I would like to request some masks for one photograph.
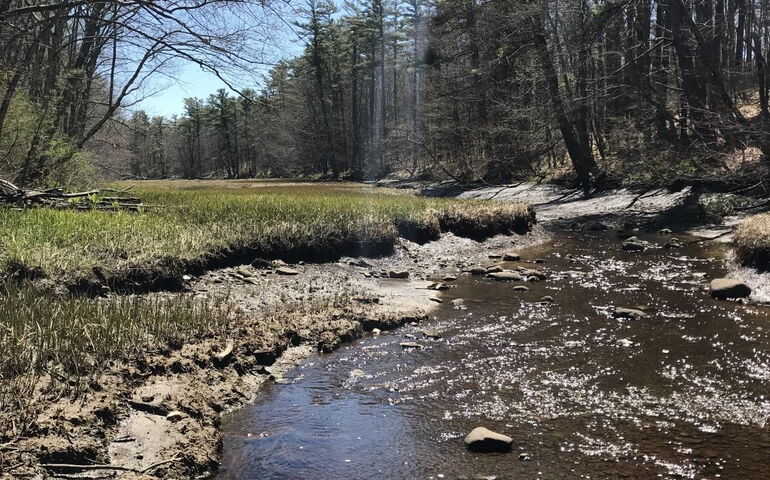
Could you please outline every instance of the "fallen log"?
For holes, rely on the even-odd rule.
[[[3,195],[7,196],[11,196],[18,195],[21,190],[12,183],[2,179],[0,179],[0,191]]]
[[[48,189],[41,191],[23,189],[6,180],[0,179],[0,205],[7,205],[14,209],[35,208],[41,207],[56,209],[70,209],[79,211],[94,210],[123,210],[136,212],[145,208],[140,198],[133,196],[119,196],[131,188],[120,190],[110,188],[89,190],[80,192],[67,192],[59,188]],[[109,192],[109,196],[104,195]]]

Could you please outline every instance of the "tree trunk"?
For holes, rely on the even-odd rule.
[[[557,75],[550,52],[547,45],[546,35],[542,22],[538,17],[536,26],[537,30],[534,36],[534,43],[543,72],[543,77],[546,84],[552,107],[568,152],[580,184],[586,194],[590,191],[592,184],[591,175],[598,169],[589,145],[585,143],[586,138],[581,135],[569,117],[562,99]]]

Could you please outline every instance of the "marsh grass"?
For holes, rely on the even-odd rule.
[[[138,182],[133,192],[152,208],[137,213],[35,209],[23,211],[0,208],[0,274],[24,277],[48,276],[57,283],[68,283],[87,276],[109,277],[128,271],[147,271],[146,278],[156,278],[160,270],[171,270],[170,275],[178,275],[203,258],[232,256],[245,251],[252,257],[257,254],[282,258],[286,255],[323,256],[376,253],[392,247],[399,236],[422,242],[437,239],[443,231],[474,238],[529,229],[532,210],[521,204],[420,198],[397,191],[348,184],[314,185],[273,182],[214,181],[198,182],[175,181],[171,182]],[[186,296],[114,296],[104,299],[52,294],[50,280],[45,289],[22,282],[6,282],[0,288],[0,411],[0,431],[23,432],[54,389],[65,396],[93,389],[92,381],[114,362],[131,362],[145,353],[172,348],[220,333],[234,321],[233,306],[220,299],[201,300]]]
[[[734,244],[736,256],[741,264],[754,267],[764,271],[770,270],[770,213],[763,213],[746,218],[737,229],[734,235]]]
[[[82,297],[57,297],[33,287],[20,287],[12,285],[3,288],[0,294],[0,348],[4,352],[0,359],[0,374],[11,376],[47,369],[54,365],[64,375],[78,376],[109,360],[127,358],[140,351],[181,343],[190,337],[221,328],[229,318],[231,308],[222,300],[200,300],[188,296],[160,297],[125,296],[106,299],[93,299]]]
[[[49,377],[48,387],[57,389],[62,394],[78,394],[88,387],[89,381],[114,362],[131,361],[141,354],[179,346],[194,339],[220,332],[233,316],[233,307],[222,299],[195,299],[189,296],[159,297],[144,297],[128,296],[106,299],[94,299],[82,297],[58,297],[34,287],[10,285],[0,289],[0,367],[0,412],[14,412],[15,420],[23,424],[25,419],[34,413],[41,376]],[[7,417],[0,415],[0,428],[2,423]]]
[[[21,211],[0,209],[0,272],[30,272],[69,280],[91,274],[95,267],[109,275],[116,272],[191,261],[211,253],[242,249],[277,256],[285,252],[299,252],[303,255],[331,256],[334,252],[347,254],[358,248],[363,253],[387,249],[401,236],[420,241],[434,240],[442,231],[478,238],[528,229],[530,210],[522,204],[421,198],[397,191],[351,184],[302,184],[248,181],[138,181],[132,192],[152,207],[139,213],[92,211],[83,212],[36,209]]]

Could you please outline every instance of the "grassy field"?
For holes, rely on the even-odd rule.
[[[753,216],[746,218],[736,231],[734,237],[734,243],[736,255],[740,263],[744,265],[751,266],[765,270],[770,270],[770,212]]]
[[[352,251],[381,252],[391,247],[398,235],[420,240],[436,239],[443,230],[471,237],[480,237],[526,229],[530,220],[528,208],[519,204],[421,198],[396,191],[351,184],[299,184],[264,181],[214,181],[156,181],[134,182],[131,192],[151,207],[140,213],[92,211],[85,212],[32,209],[24,211],[0,209],[0,272],[32,271],[55,278],[71,279],[91,275],[95,266],[109,275],[134,269],[159,267],[183,270],[185,263],[215,253],[221,254],[245,249],[252,255],[322,258]],[[117,184],[118,189],[130,184]]]

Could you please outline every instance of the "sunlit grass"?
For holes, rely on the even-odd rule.
[[[0,269],[4,271],[21,265],[29,269],[39,268],[50,276],[80,276],[98,266],[108,272],[139,265],[149,266],[163,258],[191,260],[218,249],[247,247],[271,253],[300,248],[330,251],[345,244],[392,244],[407,224],[432,233],[429,237],[435,238],[438,229],[468,236],[485,236],[522,229],[529,222],[529,210],[522,204],[423,198],[391,190],[351,184],[302,184],[250,181],[136,181],[131,192],[141,197],[148,208],[140,213],[93,211],[84,212],[43,209],[18,210],[0,209]],[[119,184],[120,189],[130,184]]]
[[[770,270],[770,213],[764,213],[746,218],[737,229],[734,236],[734,243],[736,255],[738,259],[742,264],[759,268],[766,270]]]
[[[184,296],[170,298],[124,296],[105,300],[66,296],[60,297],[30,286],[7,285],[0,290],[0,370],[0,412],[14,412],[13,416],[0,415],[0,430],[10,434],[13,427],[24,428],[42,405],[39,396],[41,387],[55,390],[60,395],[78,394],[95,387],[91,384],[105,368],[118,362],[130,362],[143,355],[189,343],[202,336],[220,333],[233,317],[232,305],[222,299],[212,298],[205,300]],[[51,381],[40,381],[47,376]]]

